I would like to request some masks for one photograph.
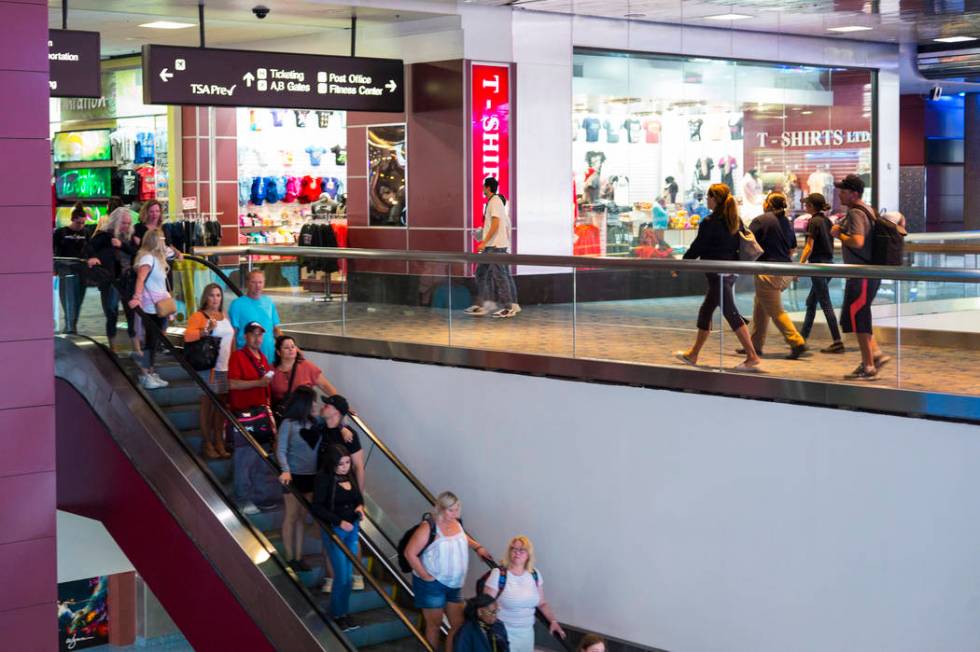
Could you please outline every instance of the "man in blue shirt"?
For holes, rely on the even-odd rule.
[[[273,301],[268,297],[263,295],[265,280],[264,273],[257,269],[249,272],[246,278],[247,291],[246,295],[239,297],[232,302],[228,310],[229,319],[236,332],[236,348],[243,348],[245,344],[245,327],[252,322],[258,322],[264,328],[267,333],[273,333],[275,337],[265,337],[262,342],[261,349],[263,353],[270,362],[275,359],[275,339],[283,333],[280,327],[281,321]]]

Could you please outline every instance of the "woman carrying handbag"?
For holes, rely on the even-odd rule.
[[[165,387],[169,384],[158,375],[154,367],[156,351],[167,326],[168,318],[176,312],[176,303],[168,291],[166,278],[168,267],[166,260],[167,248],[161,231],[151,230],[146,233],[136,257],[135,267],[137,271],[134,295],[127,304],[132,308],[140,307],[145,315],[145,319],[153,322],[144,325],[146,339],[142,359],[138,362],[141,370],[140,383],[146,389],[156,389]]]
[[[219,285],[211,283],[203,289],[198,311],[189,318],[184,338],[185,346],[185,356],[211,390],[222,402],[226,401],[229,390],[228,375],[228,366],[235,336],[234,330],[223,309],[223,291]],[[232,454],[225,449],[224,434],[225,419],[207,395],[202,395],[200,405],[200,427],[204,441],[203,454],[207,459],[230,458]]]

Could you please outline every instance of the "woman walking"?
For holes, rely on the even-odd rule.
[[[89,242],[85,254],[88,258],[89,275],[100,291],[102,309],[105,317],[105,330],[110,349],[116,350],[115,339],[117,332],[120,293],[116,283],[131,269],[133,257],[137,251],[132,235],[132,217],[128,208],[118,208],[111,213],[103,226],[97,230]],[[135,328],[135,314],[126,301],[122,301],[127,322],[127,331],[132,343],[134,354],[142,355]]]
[[[711,212],[699,225],[697,235],[685,254],[683,259],[734,261],[739,259],[741,222],[736,202],[728,186],[714,183],[707,192],[707,206]],[[734,274],[725,275],[723,283],[718,274],[708,273],[706,277],[708,285],[707,293],[698,313],[696,340],[688,351],[677,351],[674,355],[682,362],[692,366],[696,365],[700,353],[710,334],[712,320],[715,311],[721,302],[724,317],[745,351],[745,359],[734,369],[738,371],[759,372],[761,360],[753,347],[746,323],[735,305],[733,288],[736,278]]]
[[[169,268],[166,261],[167,251],[162,232],[157,230],[146,231],[136,258],[135,267],[137,271],[135,288],[133,296],[128,303],[130,308],[134,309],[140,307],[150,323],[144,324],[145,342],[142,360],[140,361],[141,375],[140,382],[145,389],[155,389],[165,387],[169,384],[158,375],[154,366],[156,351],[167,326],[169,314],[160,314],[166,303],[174,303],[167,289],[166,275]]]
[[[825,213],[830,208],[822,194],[813,192],[803,200],[803,208],[810,216],[807,228],[807,238],[800,259],[801,264],[808,262],[826,264],[833,263],[834,251],[834,239],[831,233],[832,223]],[[817,305],[822,309],[833,343],[821,350],[822,353],[836,354],[845,352],[836,314],[829,293],[830,277],[811,277],[811,288],[806,300],[806,313],[800,333],[804,339],[808,339],[815,319]]]
[[[564,639],[565,634],[544,596],[543,579],[535,565],[534,546],[527,536],[517,536],[510,541],[506,558],[501,562],[499,567],[491,571],[484,586],[484,592],[497,600],[499,607],[498,617],[506,628],[511,652],[533,652],[535,648],[534,626],[536,610],[540,610],[548,621],[550,633]]]
[[[203,289],[198,310],[189,318],[184,337],[185,344],[190,344],[208,336],[219,338],[220,342],[218,358],[213,368],[198,372],[214,394],[226,403],[229,390],[228,375],[228,365],[235,336],[234,330],[223,309],[223,291],[218,284],[210,283]],[[200,401],[200,427],[204,441],[203,454],[207,459],[230,458],[232,454],[225,449],[223,430],[225,423],[224,417],[221,412],[205,394]]]

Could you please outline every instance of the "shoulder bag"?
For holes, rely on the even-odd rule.
[[[284,418],[284,414],[293,390],[293,384],[298,366],[303,362],[297,359],[293,365],[290,373],[287,388],[287,392],[282,399],[273,406],[273,415],[277,425],[281,425]]]
[[[184,355],[190,365],[197,371],[204,371],[214,368],[220,353],[221,338],[210,335],[205,335],[206,331],[202,330],[202,334],[199,340],[191,342],[185,342],[184,349]]]
[[[744,261],[752,262],[756,260],[762,255],[764,251],[757,241],[752,231],[741,225],[738,232],[739,238],[739,260]]]

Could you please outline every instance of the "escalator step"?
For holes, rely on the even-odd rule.
[[[386,608],[380,608],[351,615],[352,619],[361,627],[345,633],[350,642],[360,650],[368,646],[382,646],[386,650],[392,649],[391,642],[409,638],[411,634],[405,625],[390,611]]]
[[[166,415],[175,428],[182,431],[187,430],[192,430],[199,427],[199,412],[200,408],[197,402],[161,406]],[[156,392],[163,390],[153,390]]]
[[[197,384],[185,378],[184,379],[169,381],[170,385],[164,388],[153,390],[151,395],[155,403],[162,408],[165,407],[189,404],[199,400],[203,392]]]

